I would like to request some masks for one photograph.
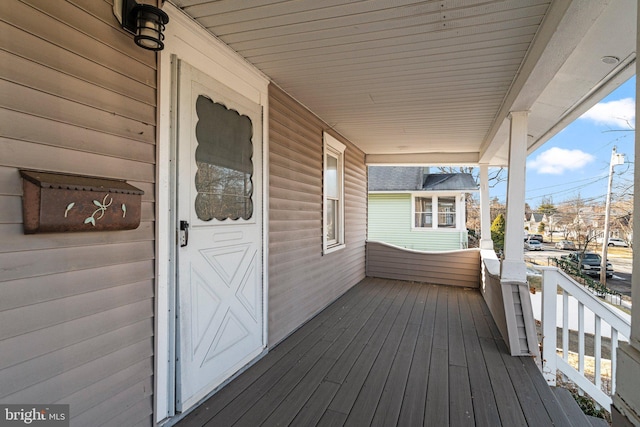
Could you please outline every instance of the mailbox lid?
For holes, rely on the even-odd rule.
[[[94,191],[116,193],[122,194],[143,195],[144,191],[133,186],[122,180],[58,173],[24,170],[20,170],[20,173],[23,178],[41,188],[62,189],[80,191]]]

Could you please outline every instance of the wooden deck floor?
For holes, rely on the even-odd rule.
[[[448,426],[478,425],[483,426],[528,426],[572,425],[531,358],[511,357],[478,290],[377,279],[366,279],[272,350],[266,356],[204,403],[179,423],[179,427],[210,426],[342,426]]]

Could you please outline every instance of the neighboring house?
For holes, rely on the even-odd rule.
[[[539,232],[538,230],[541,223],[547,224],[546,219],[546,215],[542,213],[532,212],[525,214],[525,229],[531,234],[535,234]]]
[[[0,12],[0,404],[70,404],[72,426],[168,426],[284,340],[364,278],[367,259],[367,165],[479,165],[482,187],[488,167],[509,167],[507,224],[520,224],[524,207],[525,157],[635,72],[635,2],[527,1],[527,8],[514,1],[488,6],[481,2],[368,2],[150,0],[169,15],[162,52],[142,50],[117,20],[119,0],[2,0]],[[498,283],[481,290],[512,355],[536,355],[535,325],[520,307],[529,304],[520,236],[507,240]],[[440,186],[426,182],[409,195],[406,220],[426,233],[463,233],[463,217],[458,203],[461,193],[424,195]],[[25,235],[27,223],[45,218],[62,228]],[[49,194],[57,191],[74,197],[38,199],[24,189],[33,184]],[[134,203],[112,203],[115,193],[142,196]],[[133,217],[141,219],[137,228],[112,229]],[[22,178],[44,171],[63,179]],[[160,24],[143,28],[141,41]]]
[[[466,194],[478,191],[478,187],[471,175],[466,173],[432,174],[428,172],[428,168],[416,167],[369,166],[368,240],[383,242],[410,249],[426,251],[442,251],[463,249],[468,246],[465,206]]]

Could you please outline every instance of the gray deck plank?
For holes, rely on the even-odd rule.
[[[435,317],[439,287],[435,286],[429,286],[420,331],[418,336],[413,358],[410,369],[409,376],[404,395],[401,409],[398,421],[398,425],[403,426],[417,426],[423,424],[429,371],[431,358],[432,341],[434,333]]]
[[[557,387],[552,389],[557,398],[559,403],[563,407],[572,423],[575,426],[591,426],[590,422],[587,417],[582,411],[568,389]]]
[[[463,296],[457,292],[451,292],[448,296],[448,308],[447,312],[448,318],[448,342],[449,364],[466,367],[467,366],[460,314],[460,309],[458,299],[458,295]]]
[[[434,329],[434,335],[432,353],[428,381],[424,423],[428,425],[449,425],[449,381],[448,370],[449,366],[448,343],[448,300],[449,292],[454,292],[454,290],[448,288],[444,288],[438,293]]]
[[[569,426],[573,424],[553,393],[553,389],[549,387],[544,378],[540,373],[540,371],[532,359],[523,360],[524,367],[528,374],[545,407],[545,408],[555,426]]]
[[[376,279],[366,279],[272,350],[262,359],[222,389],[177,425],[181,427],[283,425],[325,426],[364,425],[393,426],[435,425],[442,426],[476,425],[481,426],[510,425],[568,425],[568,417],[531,359],[510,357],[479,292],[461,288]]]
[[[336,360],[321,358],[296,385],[288,394],[286,389],[281,392],[279,397],[276,393],[269,393],[268,398],[264,399],[252,408],[240,421],[246,420],[246,425],[265,425],[269,426],[282,425],[288,425],[295,417],[316,389],[328,370]],[[268,417],[265,416],[271,408],[276,407],[276,402],[281,402]],[[281,396],[286,394],[286,398],[282,401]]]
[[[346,417],[347,419],[347,414],[342,413],[330,410],[327,410],[324,414],[320,421],[317,425],[317,427],[341,427],[345,425]]]
[[[220,408],[210,419],[212,425],[230,425],[236,421],[281,379],[295,365],[312,351],[314,347],[327,331],[331,330],[341,320],[347,324],[349,317],[345,314],[340,317],[343,307],[350,307],[347,313],[354,312],[362,309],[374,301],[377,294],[386,288],[383,282],[377,290],[373,287],[367,288],[354,292],[354,300],[347,300],[345,304],[336,304],[336,309],[328,319],[323,316],[324,321],[319,325],[311,324],[312,329],[311,333],[305,335],[301,341],[292,347],[283,349],[279,354],[277,360],[267,360],[267,370],[262,367],[262,360],[241,376],[230,384],[240,389],[232,390],[238,393],[231,400],[224,398],[225,392],[220,398],[225,404],[219,403]],[[219,393],[210,400],[215,404]],[[311,357],[318,356],[312,353]]]
[[[336,383],[326,381],[322,381],[293,420],[291,425],[298,426],[313,426],[319,423],[333,398],[339,389],[340,385]]]
[[[439,348],[433,348],[432,353],[428,380],[424,419],[424,425],[443,426],[449,425],[449,394],[448,357],[447,350]]]
[[[341,331],[340,335],[334,335],[335,340],[324,353],[319,362],[309,371],[309,375],[304,377],[300,381],[280,403],[270,416],[264,421],[266,425],[287,424],[293,420],[308,401],[330,369],[353,340],[360,332],[384,298],[385,294],[383,293],[375,296],[370,304],[362,310],[353,310],[342,318],[340,325],[334,329]],[[274,408],[278,403],[277,399],[265,399],[267,407],[273,404]],[[332,398],[335,393],[325,393],[320,396],[326,398]],[[326,409],[330,400],[326,402],[315,402]],[[253,422],[257,424],[260,420],[254,418]],[[253,412],[262,410],[252,408]],[[338,388],[331,387],[328,389]]]
[[[355,362],[368,342],[370,338],[375,332],[387,313],[400,290],[397,284],[384,296],[384,300],[379,306],[379,308],[367,322],[365,327],[349,345],[347,349],[343,352],[336,363],[327,375],[325,380],[337,383],[342,384],[352,368]]]
[[[367,344],[356,360],[353,366],[342,383],[347,385],[339,390],[329,407],[330,410],[349,414],[355,402],[377,356],[382,344],[386,338],[408,294],[408,287],[400,288],[392,304]]]
[[[194,410],[180,422],[186,425],[201,426],[214,417],[232,401],[241,394],[258,378],[266,373],[284,357],[294,350],[301,351],[305,348],[310,348],[314,341],[312,337],[322,328],[329,328],[339,320],[341,312],[348,312],[367,302],[367,297],[363,298],[363,294],[374,294],[381,291],[381,288],[370,287],[360,292],[353,288],[344,295],[340,300],[336,301],[304,325],[305,327],[298,329],[280,344],[273,349],[256,364],[251,367],[251,372],[245,372],[224,387],[224,393],[217,393]]]
[[[450,414],[449,412],[450,425],[457,426],[473,426],[476,424],[469,380],[469,373],[467,367],[455,365],[449,365],[449,386],[450,390],[449,399]]]
[[[498,410],[502,425],[526,425],[526,420],[522,412],[521,407],[501,356],[501,351],[496,342],[497,338],[483,336],[479,338],[480,344],[486,363],[487,369],[495,398],[498,405]],[[487,319],[485,310],[479,300],[472,301],[471,308],[474,320],[479,325],[487,324],[479,327],[479,331],[486,332],[486,325],[491,330],[491,322]]]
[[[551,419],[547,413],[544,404],[524,367],[522,359],[525,357],[513,357],[506,353],[507,349],[505,344],[501,341],[500,345],[502,352],[502,358],[506,367],[517,396],[520,402],[521,408],[529,426],[540,426],[540,427],[552,425]]]
[[[526,420],[523,414],[512,383],[502,360],[500,352],[493,339],[481,338],[480,341],[484,356],[486,361],[493,392],[498,403],[498,409],[502,425],[526,425]]]
[[[406,331],[408,322],[414,307],[418,289],[417,285],[407,286],[410,291],[401,308],[386,338],[382,343],[375,361],[351,410],[347,419],[347,424],[356,419],[360,425],[370,425],[375,413],[372,409],[377,407],[381,398],[387,380],[389,377],[391,382],[401,382],[401,378],[397,377],[390,377],[394,359],[398,354],[402,338]],[[417,331],[417,325],[410,326]]]
[[[414,357],[417,342],[425,307],[426,299],[430,288],[424,285],[417,288],[415,303],[404,334],[389,374],[389,378],[393,380],[386,383],[371,423],[372,426],[385,426],[397,424],[406,388],[412,361]]]
[[[471,305],[478,295],[474,295],[469,292],[464,299],[461,300],[460,308],[464,342],[467,361],[470,385],[474,408],[474,417],[476,425],[490,427],[495,426],[500,424],[500,419],[494,394],[486,391],[492,388],[483,353],[479,342],[478,331],[476,327],[471,310]]]
[[[462,326],[461,311],[459,299],[465,299],[464,295],[458,292],[450,292],[448,298],[448,311],[449,361],[449,379],[450,409],[449,417],[451,425],[462,426],[475,424],[473,406],[471,394],[469,372],[468,372]]]

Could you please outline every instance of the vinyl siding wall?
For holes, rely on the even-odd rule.
[[[412,230],[411,194],[369,194],[368,227],[368,240],[382,242],[409,249],[425,251],[444,251],[462,249],[461,242],[466,242],[467,237],[465,232],[449,230]]]
[[[112,2],[103,0],[2,0],[0,4],[0,219],[0,403],[70,403],[71,426],[108,425],[151,425],[153,405],[154,260],[156,73],[156,55],[137,47],[130,36],[120,29],[112,12]],[[132,231],[63,233],[24,235],[22,224],[22,183],[18,170],[24,168],[123,179],[145,191],[142,201],[142,222],[138,229]]]
[[[323,256],[322,251],[322,187],[323,131],[329,127],[277,87],[270,85],[269,94],[269,172],[269,345],[277,343],[359,281],[365,277],[366,213],[367,209],[366,170],[363,152],[337,134],[331,134],[347,146],[345,153],[345,232],[346,248]]]
[[[367,245],[367,267],[366,272],[368,277],[375,277],[455,286],[477,288],[479,287],[480,273],[480,254],[478,249],[469,249],[437,253],[414,251],[388,245],[383,243],[369,241]]]

